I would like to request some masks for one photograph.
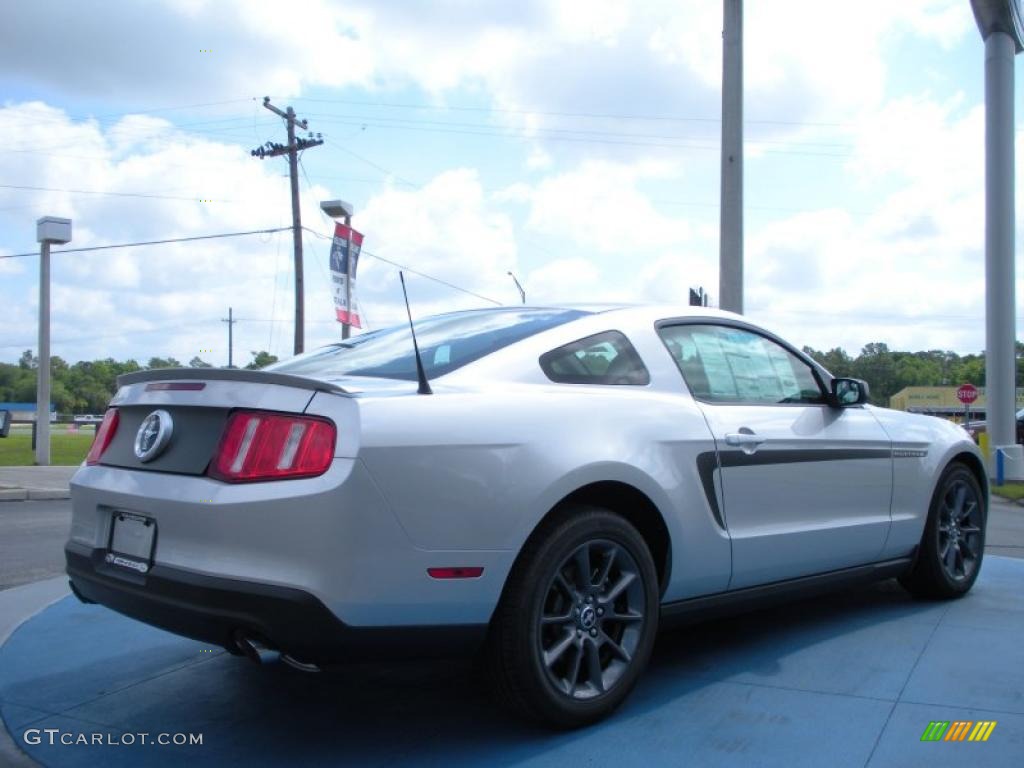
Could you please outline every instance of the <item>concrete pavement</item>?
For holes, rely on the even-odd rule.
[[[23,623],[56,601],[69,595],[69,590],[66,577],[60,576],[51,579],[39,581],[6,591],[0,592],[0,652],[11,634]],[[27,756],[13,741],[3,723],[0,723],[0,764],[6,768],[38,768],[39,764]]]
[[[915,603],[893,582],[663,634],[646,680],[623,711],[605,724],[578,734],[552,735],[511,722],[482,697],[470,667],[458,664],[352,665],[317,676],[293,675],[288,669],[261,668],[70,598],[63,576],[0,591],[0,713],[19,745],[0,726],[0,766],[37,766],[22,749],[46,765],[173,764],[183,757],[201,766],[241,760],[251,765],[318,762],[345,764],[552,764],[575,758],[592,765],[615,764],[806,765],[1018,765],[1024,762],[1024,653],[1016,639],[1024,632],[1024,562],[991,556],[998,553],[1024,559],[1024,507],[994,498],[988,524],[987,558],[977,587],[966,599],[949,603]],[[206,733],[205,747],[171,748],[111,747],[82,749],[23,743],[26,726],[114,734],[152,729]],[[0,505],[0,561],[24,524],[24,538],[59,558],[70,504],[65,502]],[[986,744],[925,744],[919,739],[929,721],[998,720],[992,736]],[[5,635],[31,617],[5,645]]]
[[[311,676],[277,664],[264,667],[66,597],[22,625],[0,650],[0,712],[18,745],[46,767],[230,765],[475,766],[728,766],[960,768],[965,765],[1018,768],[1024,756],[1024,593],[1024,560],[988,556],[974,590],[963,599],[945,602],[915,601],[893,581],[661,634],[649,669],[632,696],[617,714],[592,728],[557,734],[514,721],[487,699],[471,664],[458,662],[354,663]],[[986,742],[922,741],[932,722],[996,723]],[[140,734],[200,736],[202,744],[144,744]],[[43,728],[59,731],[51,745]]]
[[[36,466],[0,467],[0,501],[48,500],[69,499],[69,482],[79,465],[74,466]]]

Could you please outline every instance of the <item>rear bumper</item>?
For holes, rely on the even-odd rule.
[[[273,585],[311,596],[347,626],[363,628],[485,624],[489,621],[515,553],[511,551],[434,551],[418,549],[411,542],[360,461],[337,457],[326,474],[312,478],[252,484],[224,484],[202,476],[187,476],[103,466],[83,466],[71,481],[72,521],[69,542],[80,552],[103,551],[110,546],[114,511],[150,518],[157,526],[152,557],[154,573],[186,573],[231,583]],[[470,565],[486,568],[479,579],[437,580],[428,577],[428,567]]]
[[[479,647],[486,632],[486,624],[426,626],[351,627],[336,617],[318,598],[302,590],[250,581],[214,577],[156,563],[145,576],[105,563],[106,549],[91,548],[72,541],[65,548],[67,567],[73,590],[80,599],[98,603],[132,618],[172,632],[236,652],[235,639],[240,632],[303,661],[322,663],[375,659],[472,655]]]

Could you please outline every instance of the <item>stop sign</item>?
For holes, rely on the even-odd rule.
[[[958,400],[966,405],[974,403],[978,396],[978,389],[973,385],[968,383],[960,386],[957,391],[956,395]]]

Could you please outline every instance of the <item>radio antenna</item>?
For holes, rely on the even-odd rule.
[[[419,386],[418,389],[418,394],[427,395],[433,394],[427,378],[418,346],[407,293],[404,277],[404,273],[400,270],[399,274],[409,321],[410,328],[414,349]]]

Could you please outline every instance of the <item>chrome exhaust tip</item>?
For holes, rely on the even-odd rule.
[[[317,664],[301,661],[287,654],[283,653],[280,656],[280,660],[284,663],[293,668],[300,671],[310,673],[317,673],[321,671],[321,669]]]
[[[241,653],[255,663],[260,664],[267,664],[275,662],[281,658],[281,654],[275,649],[271,648],[261,641],[251,637],[242,633],[237,633],[235,639],[236,646]]]

